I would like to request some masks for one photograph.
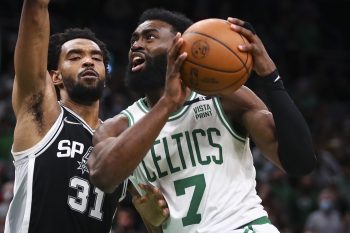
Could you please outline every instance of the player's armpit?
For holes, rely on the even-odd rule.
[[[279,160],[277,151],[278,145],[275,131],[275,127],[272,115],[268,110],[266,106],[259,97],[248,88],[243,85],[239,90],[229,95],[221,96],[222,105],[228,118],[231,119],[233,127],[239,125],[242,129],[240,132],[247,134],[259,148],[265,157],[280,168],[283,168]]]

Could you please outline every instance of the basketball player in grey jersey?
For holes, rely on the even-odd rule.
[[[179,35],[192,23],[180,14],[161,9],[149,9],[142,14],[137,27],[132,35],[127,74],[127,84],[134,90],[145,94],[145,98],[140,99],[120,114],[102,124],[94,137],[95,146],[89,161],[90,173],[93,183],[107,192],[111,192],[125,177],[121,175],[129,172],[142,182],[148,182],[160,188],[168,203],[171,218],[162,225],[163,232],[173,233],[177,232],[186,233],[204,232],[213,233],[245,233],[249,232],[266,233],[278,233],[277,229],[271,224],[255,190],[255,171],[249,146],[250,137],[269,160],[289,174],[294,175],[303,175],[308,173],[315,167],[315,160],[310,133],[305,121],[284,88],[274,63],[270,58],[261,41],[250,25],[239,19],[227,18],[232,29],[246,37],[249,43],[239,46],[239,50],[253,54],[254,70],[261,79],[270,109],[249,89],[244,86],[232,93],[220,94],[214,97],[201,96],[185,87],[180,79],[180,67],[188,54],[178,52],[184,40]],[[123,173],[117,173],[118,169],[123,169]],[[138,167],[134,170],[134,166],[139,163]]]
[[[94,131],[101,123],[99,116],[99,102],[104,86],[108,61],[108,53],[105,45],[88,29],[72,29],[52,36],[49,43],[49,19],[48,8],[49,0],[24,0],[15,53],[15,75],[12,100],[17,121],[14,133],[14,141],[12,149],[15,168],[15,179],[14,196],[9,208],[5,228],[5,233],[63,233],[87,233],[91,232],[108,233],[119,201],[124,199],[128,181],[123,181],[108,195],[90,183],[87,166],[87,161],[92,149],[92,135]]]

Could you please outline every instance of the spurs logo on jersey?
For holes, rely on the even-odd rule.
[[[79,142],[67,140],[61,140],[58,144],[58,148],[57,157],[60,158],[66,158],[68,157],[73,158],[77,155],[81,155],[83,153],[84,149],[84,144]],[[83,175],[85,172],[89,173],[87,165],[87,160],[93,148],[91,145],[87,150],[82,159],[81,161],[77,161],[79,166],[78,165],[78,170],[81,170]]]
[[[77,169],[82,171],[82,174],[86,173],[85,172],[89,173],[89,171],[87,165],[87,160],[90,155],[93,148],[94,147],[90,146],[87,151],[82,158],[82,161],[77,161],[79,165]]]
[[[82,154],[84,150],[84,144],[80,142],[73,141],[67,140],[60,140],[58,144],[58,149],[57,156],[58,158],[69,157],[74,158],[76,154]]]

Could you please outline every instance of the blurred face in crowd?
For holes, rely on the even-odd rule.
[[[59,86],[59,88],[64,88],[69,97],[75,102],[83,104],[88,104],[97,100],[101,97],[105,82],[105,67],[102,53],[98,45],[93,41],[86,39],[74,39],[63,43],[59,59],[58,69],[55,73],[53,80],[55,84]]]
[[[160,20],[147,20],[138,26],[131,36],[131,47],[129,51],[129,62],[126,73],[126,84],[133,90],[140,92],[146,92],[161,88],[164,86],[165,82],[167,59],[167,52],[171,45],[175,35],[172,30],[172,26]]]
[[[320,195],[319,198],[319,206],[322,211],[327,212],[331,211],[334,207],[335,203],[335,198],[336,200],[335,194],[329,190],[323,190]]]

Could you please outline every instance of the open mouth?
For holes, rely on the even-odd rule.
[[[88,70],[83,71],[80,76],[80,77],[87,78],[97,78],[99,77],[98,73],[94,70],[90,69],[86,69]]]
[[[132,72],[136,72],[141,70],[144,66],[145,62],[145,59],[143,57],[139,56],[134,56],[132,59],[132,69],[131,67]]]

